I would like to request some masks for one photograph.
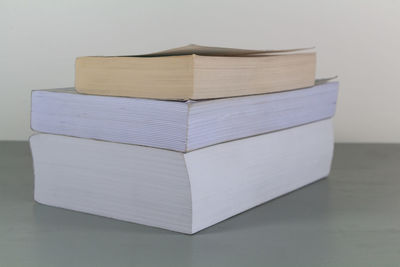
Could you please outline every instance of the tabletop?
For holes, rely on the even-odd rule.
[[[47,206],[35,203],[33,199],[33,171],[28,142],[0,142],[0,266],[172,266],[350,266],[400,266],[400,145],[386,144],[336,144],[332,170],[328,178],[319,181],[224,221],[191,236],[145,226]]]

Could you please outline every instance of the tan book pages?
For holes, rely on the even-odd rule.
[[[313,86],[315,79],[315,65],[316,58],[315,53],[301,53],[303,54],[281,55],[253,58],[255,57],[212,57],[196,56],[194,63],[194,89],[191,99],[218,98],[222,96],[228,96],[251,95],[276,92]]]
[[[82,57],[76,59],[76,73],[75,86],[78,92],[88,94],[179,100],[218,98],[267,93],[308,87],[314,85],[315,75],[316,56],[315,52],[303,53],[297,53],[298,49],[288,50],[251,50],[190,45],[184,47],[148,54],[136,56],[101,57]]]
[[[78,92],[88,94],[119,96],[146,98],[169,99],[190,99],[193,91],[193,56],[190,55],[186,56],[158,57],[145,58],[137,57],[85,57],[77,58],[76,63],[75,87]]]

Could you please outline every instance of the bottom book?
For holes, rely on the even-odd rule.
[[[275,132],[220,144],[185,153],[147,147],[48,134],[38,134],[31,137],[30,142],[34,164],[35,182],[34,197],[37,202],[44,204],[162,228],[184,233],[192,234],[253,207],[325,177],[329,174],[333,151],[333,134],[332,123],[329,119]]]

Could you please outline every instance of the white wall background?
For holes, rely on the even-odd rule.
[[[31,133],[29,125],[30,89],[65,87],[74,85],[74,60],[77,56],[92,55],[118,55],[150,52],[192,43],[208,45],[261,49],[317,46],[318,66],[317,77],[339,75],[341,84],[339,100],[335,120],[336,140],[342,142],[400,142],[400,0],[342,0],[328,1],[316,0],[294,1],[281,0],[275,1],[236,1],[200,0],[196,1],[158,0],[127,1],[123,0],[71,0],[65,1],[43,0],[0,0],[0,140],[26,140]]]

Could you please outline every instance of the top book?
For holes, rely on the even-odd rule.
[[[102,56],[80,57],[76,59],[76,72],[75,87],[78,92],[88,94],[176,100],[195,100],[260,94],[283,91],[313,86],[315,80],[316,56],[315,52],[304,52],[305,49],[275,50],[252,50],[190,45],[186,46],[149,54],[126,56]]]

